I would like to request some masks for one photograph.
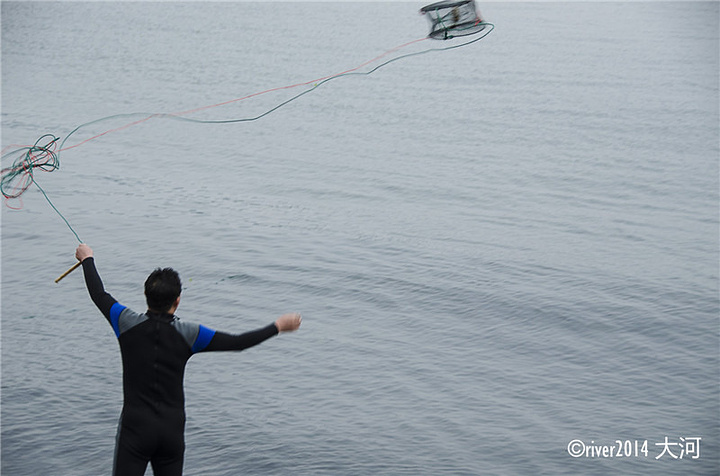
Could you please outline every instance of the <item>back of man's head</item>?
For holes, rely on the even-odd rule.
[[[145,292],[148,308],[155,311],[164,312],[168,312],[176,300],[180,295],[182,287],[179,275],[176,271],[171,268],[157,268],[150,274],[145,282]]]

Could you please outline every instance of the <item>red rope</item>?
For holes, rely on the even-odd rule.
[[[395,47],[355,67],[342,72],[303,82],[285,86],[269,89],[239,98],[212,105],[202,107],[172,114],[180,116],[233,103],[272,92],[289,89],[314,83],[326,80],[337,76],[341,76],[355,71],[386,56],[391,53],[413,44],[427,39],[427,36]]]

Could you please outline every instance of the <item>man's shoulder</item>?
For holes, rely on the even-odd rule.
[[[189,347],[192,347],[200,331],[200,325],[195,323],[183,321],[177,317],[171,321],[171,324],[181,336],[182,336]]]
[[[209,328],[205,326],[194,323],[183,321],[176,317],[171,323],[178,332],[184,339],[194,354],[204,349],[215,334],[215,330]]]
[[[119,338],[121,334],[148,320],[148,316],[145,314],[138,313],[127,307],[121,304],[116,302],[112,307],[110,311],[110,320],[117,337]]]

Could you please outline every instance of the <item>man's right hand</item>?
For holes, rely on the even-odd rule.
[[[274,322],[279,332],[288,332],[297,330],[300,326],[302,319],[300,313],[289,313],[281,316]]]
[[[82,262],[82,261],[86,259],[86,258],[93,257],[93,250],[87,245],[83,243],[82,243],[77,247],[75,255],[78,260]]]

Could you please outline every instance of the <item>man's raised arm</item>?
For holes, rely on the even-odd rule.
[[[104,289],[102,281],[96,269],[94,262],[93,250],[87,245],[83,243],[79,245],[76,251],[76,257],[82,264],[86,285],[91,298],[94,303],[108,320],[110,320],[110,309],[117,301],[108,293]]]

